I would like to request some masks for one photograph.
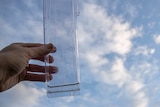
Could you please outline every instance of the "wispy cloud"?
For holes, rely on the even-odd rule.
[[[7,45],[14,42],[42,42],[43,44],[43,27],[42,16],[43,18],[42,9],[42,0],[40,3],[39,0],[28,0],[25,4],[25,1],[23,2],[17,0],[12,1],[8,0],[1,0],[0,3],[1,10],[0,13],[1,14],[0,19],[0,45],[0,49],[5,47]],[[40,107],[40,105],[44,105],[40,102],[42,97],[45,96],[45,89],[41,88],[37,88],[37,86],[31,83],[24,83],[24,82],[19,84],[15,87],[3,93],[0,93],[0,100],[1,106],[6,107]]]
[[[160,89],[157,82],[154,78],[158,79],[159,73],[158,75],[159,68],[158,61],[154,60],[150,61],[148,56],[155,54],[156,50],[152,48],[145,45],[138,46],[134,46],[133,39],[138,38],[141,34],[142,27],[133,27],[130,22],[127,21],[122,17],[115,14],[108,13],[107,8],[105,8],[93,0],[89,0],[89,2],[82,3],[81,16],[80,14],[78,25],[79,53],[80,55],[81,75],[82,81],[81,95],[78,97],[58,98],[54,99],[47,99],[43,96],[46,96],[43,88],[28,84],[23,83],[5,93],[1,94],[0,102],[3,106],[8,107],[23,107],[40,107],[44,105],[50,107],[54,106],[65,107],[88,107],[90,106],[95,107],[99,106],[104,107],[146,107],[150,105],[153,106],[149,102],[156,103],[155,98],[151,95],[156,95],[155,93],[159,92]],[[43,42],[42,21],[41,12],[38,6],[41,4],[36,4],[39,0],[29,0],[24,3],[27,9],[22,11],[19,7],[15,5],[10,7],[15,10],[15,15],[16,19],[22,23],[12,24],[2,17],[0,17],[0,24],[2,24],[1,28],[2,32],[0,32],[3,42],[0,42],[1,47],[8,43],[16,41],[33,42]],[[134,17],[138,14],[136,8],[133,6],[127,5],[131,8],[126,12]],[[155,43],[160,44],[159,35],[154,36]],[[145,58],[139,62],[139,57],[143,56]],[[127,61],[133,58],[132,63]],[[115,3],[114,9],[118,4]],[[14,39],[12,35],[16,35]],[[104,3],[109,3],[105,0]],[[125,65],[130,64],[130,67]],[[41,102],[42,98],[45,100]],[[8,99],[10,103],[7,103]]]
[[[2,97],[0,101],[1,105],[1,106],[8,107],[23,107],[21,106],[26,107],[38,107],[40,103],[40,98],[45,95],[44,92],[45,94],[45,90],[41,88],[42,89],[38,89],[35,85],[28,83],[30,84],[26,83],[25,84],[23,83],[22,83],[18,85],[12,89],[8,90],[8,92],[1,93],[1,98],[3,95],[3,99]]]
[[[129,53],[130,53],[131,50],[133,45],[132,40],[134,38],[138,37],[138,35],[140,35],[141,28],[132,28],[129,22],[125,22],[121,17],[113,15],[111,16],[108,15],[106,10],[102,7],[98,5],[90,3],[85,3],[83,9],[80,16],[84,18],[80,19],[79,27],[78,25],[79,31],[78,30],[79,37],[80,51],[82,51],[81,55],[82,59],[86,60],[86,65],[90,65],[90,71],[93,75],[96,80],[101,83],[105,83],[106,85],[117,86],[117,89],[121,90],[122,89],[126,93],[121,96],[123,98],[127,93],[128,95],[128,99],[131,98],[130,103],[134,107],[147,107],[148,101],[146,94],[143,89],[145,85],[142,81],[136,80],[132,76],[127,69],[124,64],[125,62],[125,55]],[[115,53],[115,54],[111,61],[110,58],[106,56],[111,54]],[[104,91],[106,90],[102,90],[100,91]]]
[[[42,21],[43,16],[42,5],[42,1],[40,2],[36,0],[31,1],[31,0],[25,3],[26,2],[19,2],[17,6],[17,2],[19,1],[12,1],[8,3],[7,2],[2,0],[0,5],[2,5],[1,8],[0,15],[1,13],[0,22],[1,26],[0,27],[1,31],[0,33],[1,37],[1,41],[3,39],[4,40],[0,43],[3,47],[10,43],[17,42],[43,42],[43,19]]]
[[[160,44],[160,35],[159,34],[157,35],[152,36],[154,37],[154,40],[156,44]]]
[[[108,16],[104,8],[101,7],[97,5],[91,4],[85,4],[83,8],[83,12],[81,13],[81,17],[84,17],[80,20],[79,29],[80,38],[79,40],[80,44],[84,44],[85,45],[86,43],[92,47],[91,45],[95,45],[93,49],[91,47],[90,51],[94,51],[98,53],[98,52],[107,53],[113,53],[111,52],[117,53],[122,55],[128,53],[130,50],[132,46],[131,40],[137,36],[140,29],[135,28],[131,28],[130,24],[127,22],[126,22],[121,18],[117,16]],[[95,49],[97,49],[100,51],[95,51]],[[83,37],[83,41],[82,39]],[[105,50],[104,48],[105,46]]]
[[[155,53],[155,49],[153,48],[149,48],[146,46],[140,46],[136,48],[133,52],[133,54],[138,55],[146,55],[144,56],[148,55],[151,55]]]

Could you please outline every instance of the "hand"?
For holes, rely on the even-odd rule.
[[[42,45],[44,44],[30,43],[13,43],[0,51],[0,91],[4,91],[12,87],[21,81],[25,80],[34,81],[38,81],[45,82],[46,75],[45,72],[45,68],[44,66],[40,66],[28,63],[30,59],[38,60],[43,61],[45,60],[44,56],[51,52],[55,52],[56,50],[56,49],[52,44]],[[52,78],[52,74],[56,72],[57,72],[57,67],[49,66],[48,66],[50,70],[50,74],[49,76],[51,80]],[[52,63],[53,61],[53,57],[49,56],[49,63]],[[36,72],[41,72],[37,74],[36,73]]]

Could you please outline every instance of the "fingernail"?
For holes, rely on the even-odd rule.
[[[56,52],[56,51],[57,50],[55,46],[52,51],[53,53]]]
[[[57,50],[55,46],[52,46],[54,45],[50,43],[45,45],[47,49],[50,49],[53,54],[55,51],[56,53],[56,49]],[[51,50],[51,49],[52,49],[53,50]]]
[[[58,68],[56,67],[52,67],[52,73],[57,73],[58,72]]]
[[[53,76],[51,75],[49,75],[49,80],[52,80],[53,78]]]
[[[54,46],[50,43],[45,45],[47,49],[52,49],[53,47]]]

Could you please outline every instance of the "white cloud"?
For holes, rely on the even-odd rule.
[[[97,91],[89,89],[90,92],[86,92],[81,94],[80,98],[69,97],[71,98],[50,99],[46,100],[46,104],[49,106],[70,107],[87,107],[89,104],[95,106],[104,105],[101,107],[105,107],[114,103],[111,97],[106,94],[106,89],[112,87],[110,86],[115,86],[117,91],[123,90],[123,92],[120,96],[119,100],[122,99],[126,99],[123,97],[127,97],[127,103],[131,103],[129,107],[147,107],[149,99],[143,88],[146,88],[146,84],[142,80],[144,75],[153,75],[154,70],[151,69],[152,64],[134,64],[129,70],[125,66],[126,57],[125,55],[133,51],[131,50],[133,46],[132,40],[140,35],[141,28],[134,28],[127,22],[121,17],[114,15],[109,16],[104,8],[98,5],[90,3],[90,4],[84,2],[79,19],[78,28],[78,35],[80,50],[80,59],[86,69],[81,68],[83,73],[82,78],[87,78],[90,82],[95,82],[101,84],[101,87],[95,86],[98,90]],[[12,107],[23,107],[27,106],[32,107],[40,107],[42,103],[39,99],[44,96],[44,89],[39,88],[39,89],[33,86],[32,87],[22,84],[3,95],[5,96],[0,102],[5,107],[10,107],[12,104]],[[40,26],[41,22],[37,21],[34,18],[30,17],[25,23],[28,28],[24,28],[22,24],[21,27],[20,32],[16,32],[13,30],[13,26],[11,26],[5,22],[6,26],[3,27],[10,29],[13,33],[17,35],[24,34],[29,34],[30,36],[37,35],[41,35],[42,30]],[[141,46],[136,49],[135,55],[147,55],[154,54],[155,50],[149,48],[145,46]],[[136,15],[134,8],[130,10],[130,15]],[[27,7],[33,7],[33,3],[29,2]],[[103,99],[98,93],[103,93]],[[112,54],[113,58],[108,57],[108,55]],[[35,40],[40,37],[34,36]],[[83,82],[88,83],[88,81],[83,80]],[[10,104],[5,102],[9,100]],[[145,74],[141,74],[143,70],[144,72]],[[152,72],[148,71],[149,68]],[[155,36],[156,38],[160,36]],[[9,38],[5,40],[10,40]],[[136,73],[138,69],[138,74]],[[134,76],[137,74],[139,76]],[[26,102],[23,101],[26,100]]]
[[[121,87],[131,78],[129,74],[128,75],[127,71],[124,66],[123,63],[122,59],[118,58],[113,63],[111,66],[111,68],[106,71],[106,70],[98,72],[97,72],[96,76],[97,75],[101,76],[97,79],[100,81],[108,84],[114,85],[118,85],[117,86]],[[97,69],[98,71],[98,68]]]
[[[160,44],[160,35],[154,35],[153,38],[154,36],[154,40],[156,44]]]
[[[134,18],[135,17],[138,15],[138,11],[136,10],[140,7],[137,5],[136,6],[129,3],[127,4],[126,4],[125,8],[124,8],[129,15]]]
[[[0,14],[2,14],[0,17],[0,49],[3,48],[11,43],[16,42],[42,42],[43,44],[43,27],[42,16],[43,18],[42,10],[38,9],[41,4],[42,7],[42,0],[40,4],[39,0],[31,0],[24,3],[26,1],[19,2],[18,0],[10,1],[9,3],[5,3],[4,0],[0,5],[5,5],[0,7],[2,8],[1,9]],[[1,106],[6,107],[40,107],[42,104],[42,102],[40,102],[42,97],[46,96],[45,91],[46,90],[40,87],[38,89],[35,85],[28,83],[20,83],[11,89],[2,93],[0,93],[0,102]],[[3,11],[5,11],[5,15],[3,13]],[[7,8],[3,8],[6,6],[7,6]],[[7,17],[4,17],[6,16],[7,14]],[[23,5],[20,4],[22,3]]]
[[[155,53],[155,49],[153,48],[150,49],[146,46],[138,46],[134,51],[133,53],[136,55],[145,55],[146,56],[151,55]]]
[[[146,94],[143,89],[145,85],[142,81],[138,80],[134,80],[134,76],[129,73],[124,64],[125,60],[125,55],[131,51],[133,45],[132,43],[132,39],[137,37],[141,34],[140,33],[141,28],[132,28],[130,24],[130,23],[124,21],[122,17],[111,15],[113,16],[109,16],[104,8],[98,5],[92,4],[93,3],[89,4],[85,3],[83,9],[81,13],[81,17],[83,17],[80,21],[78,28],[78,32],[80,48],[80,52],[81,58],[85,60],[86,65],[90,66],[90,72],[98,82],[107,84],[112,86],[113,85],[117,86],[118,89],[121,89],[125,91],[131,99],[130,103],[133,103],[132,107],[147,107],[148,101]],[[117,55],[113,55],[115,59],[111,60],[110,61],[106,54],[110,54],[114,53],[120,55],[120,57],[117,57]],[[148,52],[147,50],[147,53],[153,54],[155,50],[151,50]]]
[[[45,89],[40,88],[42,89],[37,88],[32,84],[28,83],[24,84],[25,83],[21,83],[17,85],[11,89],[7,91],[0,94],[1,98],[0,102],[1,106],[6,107],[23,107],[21,106],[26,107],[38,107],[40,102],[40,98],[44,96],[45,94]],[[3,98],[1,97],[4,96]]]
[[[1,9],[2,10],[0,14],[4,15],[3,14],[4,9],[6,15],[0,17],[0,21],[1,27],[0,25],[1,33],[0,31],[1,40],[4,40],[0,42],[1,46],[0,48],[5,46],[8,44],[15,42],[42,42],[43,44],[43,19],[42,21],[43,16],[42,9],[40,11],[40,6],[42,6],[42,1],[36,3],[37,0],[33,0],[32,2],[31,0],[25,3],[25,1],[23,2],[19,2],[22,4],[18,5],[20,6],[16,5],[16,1],[13,1],[9,3],[6,3],[5,6],[7,6],[7,8],[6,8],[2,6]],[[22,5],[26,6],[24,7],[26,8],[19,7]],[[2,1],[2,4],[0,5],[4,5]],[[8,17],[6,16],[7,14],[8,16]],[[12,16],[12,20],[11,18]]]
[[[130,24],[127,22],[126,22],[121,18],[117,16],[108,16],[104,8],[94,4],[84,4],[83,11],[82,9],[81,15],[82,19],[80,19],[80,22],[78,27],[79,41],[80,44],[83,44],[83,48],[84,46],[87,51],[89,49],[92,54],[92,51],[98,53],[117,53],[121,55],[123,55],[129,52],[132,46],[132,44],[131,40],[139,35],[139,31],[140,29],[135,28],[131,28]],[[87,42],[87,46],[86,44]]]
[[[130,24],[128,22],[124,22],[123,19],[117,16],[108,16],[105,10],[105,9],[98,5],[93,4],[89,4],[85,3],[83,9],[81,13],[81,17],[83,17],[80,21],[78,28],[78,35],[79,37],[80,51],[84,52],[79,54],[83,55],[80,57],[86,57],[83,59],[86,59],[91,67],[96,68],[93,71],[101,69],[102,66],[107,65],[109,61],[105,55],[109,54],[110,53],[116,53],[120,55],[124,55],[131,51],[132,44],[132,39],[136,37],[139,33],[139,30],[135,28],[131,28]],[[111,70],[114,72],[118,71],[117,72],[117,74],[121,74],[120,75],[119,77],[115,77],[115,81],[117,82],[122,79],[128,78],[128,74],[126,74],[126,71],[123,65],[123,61],[119,60],[121,59],[116,59],[115,62],[115,67],[114,64]],[[106,69],[103,69],[101,73],[103,76],[106,72]],[[113,73],[114,74],[116,75],[116,73]],[[105,80],[105,75],[104,78]]]
[[[148,22],[148,26],[150,29],[154,28],[154,27],[156,23],[154,22],[150,22],[149,24]]]
[[[134,107],[147,107],[148,105],[149,98],[147,96],[145,91],[144,90],[144,84],[141,82],[137,80],[136,81],[134,80],[130,81],[129,80],[126,86],[126,91],[130,97],[131,95],[133,100],[133,102],[132,102],[134,105]]]

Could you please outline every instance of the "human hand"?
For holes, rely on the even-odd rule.
[[[44,56],[51,52],[55,52],[56,50],[55,46],[51,45],[53,44],[42,45],[44,44],[32,43],[13,43],[0,51],[0,91],[4,91],[12,87],[21,81],[27,80],[32,81],[38,81],[45,82],[46,75],[45,72],[45,68],[44,66],[40,66],[28,63],[30,59],[34,59],[36,60],[43,61],[45,60]],[[57,67],[49,66],[48,66],[50,70],[49,69],[50,73],[49,78],[52,79],[52,74],[57,72]],[[49,63],[52,63],[53,61],[53,57],[49,56]],[[39,72],[37,75],[36,72]]]

